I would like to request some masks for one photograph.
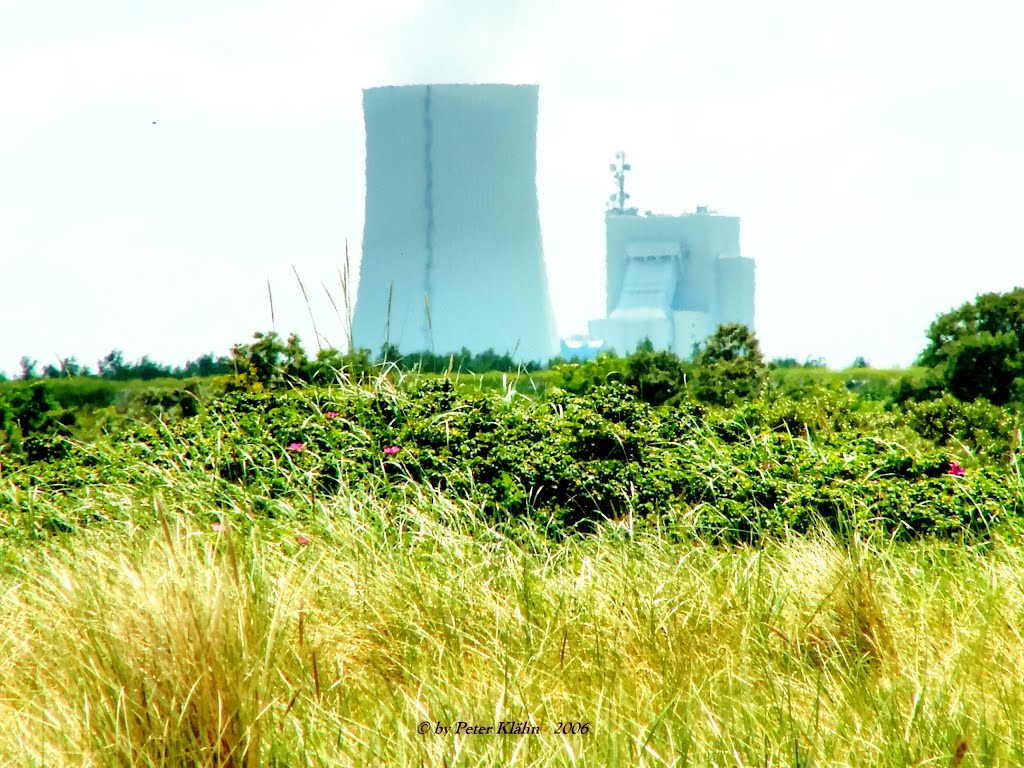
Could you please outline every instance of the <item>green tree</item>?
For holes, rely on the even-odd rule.
[[[61,367],[68,376],[86,376],[90,375],[90,371],[85,367],[79,364],[75,356],[62,359]]]
[[[942,380],[948,390],[954,397],[965,401],[984,398],[997,405],[1003,405],[1013,399],[1015,389],[1024,386],[1024,356],[1018,336],[1011,331],[994,336],[986,331],[959,339],[950,345],[948,357],[941,367]]]
[[[310,382],[310,361],[301,344],[300,338],[294,333],[289,336],[284,348],[283,374],[291,381]]]
[[[292,333],[284,343],[276,332],[264,333],[256,332],[253,343],[235,345],[232,349],[232,361],[235,373],[233,388],[247,391],[276,388],[295,382],[309,382],[316,365],[310,362],[297,335]]]
[[[160,378],[164,378],[172,376],[173,372],[171,368],[167,366],[151,360],[148,356],[143,356],[134,366],[128,366],[127,371],[131,379],[149,380]]]
[[[113,350],[97,363],[98,373],[102,378],[114,380],[127,380],[130,376],[129,368],[125,361],[123,352],[119,350]]]
[[[981,397],[1000,405],[1020,398],[1024,393],[1024,288],[1019,287],[1006,294],[989,293],[978,296],[976,300],[937,317],[926,333],[929,343],[918,359],[919,364],[930,367],[949,392],[961,400],[971,400]]]
[[[37,360],[32,359],[27,356],[23,356],[20,360],[21,372],[21,379],[26,381],[38,378],[37,368],[38,364]]]
[[[390,363],[397,364],[401,367],[402,355],[398,346],[390,342],[385,342],[382,346],[377,359],[377,364],[386,364]]]
[[[20,431],[22,437],[42,434],[65,433],[74,422],[74,417],[70,412],[62,411],[44,384],[40,382],[36,382],[11,394],[10,415]]]
[[[660,405],[680,395],[684,391],[686,368],[681,360],[673,353],[668,351],[655,351],[651,342],[646,339],[638,345],[635,352],[626,359],[626,369],[622,381],[636,389],[641,399],[652,405]]]
[[[245,390],[258,390],[274,388],[284,383],[283,369],[287,348],[275,331],[267,334],[256,332],[254,336],[254,342],[249,344],[237,344],[232,347],[232,360],[235,372],[235,387]]]
[[[755,334],[744,325],[732,323],[720,326],[713,335],[704,342],[695,359],[693,380],[691,391],[696,398],[705,402],[722,405],[758,395],[768,387],[768,372]]]
[[[187,361],[180,374],[185,377],[207,377],[229,373],[232,369],[230,358],[223,356],[215,358],[213,354],[207,353],[194,360]]]
[[[322,384],[338,381],[339,379],[361,381],[367,377],[373,369],[370,350],[364,349],[354,350],[344,354],[333,348],[320,349],[314,361],[308,362],[309,381]]]

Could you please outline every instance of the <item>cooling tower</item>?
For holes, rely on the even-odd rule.
[[[463,349],[513,354],[517,360],[546,360],[556,353],[557,341],[551,312],[542,247],[536,186],[536,142],[538,87],[531,85],[457,85],[386,86],[365,90],[363,102],[366,133],[366,206],[359,288],[353,324],[353,342],[376,352],[388,341],[405,353],[432,351],[442,354]]]

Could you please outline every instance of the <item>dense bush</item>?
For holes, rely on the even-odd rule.
[[[310,359],[303,348],[299,337],[293,333],[285,342],[274,332],[254,334],[254,341],[249,344],[237,344],[232,349],[231,365],[234,373],[229,384],[230,390],[255,392],[302,384],[316,383],[325,384],[341,379],[365,380],[372,369],[369,350],[361,349],[344,354],[334,349],[321,349],[315,358]]]
[[[552,383],[555,387],[574,394],[583,394],[595,387],[614,381],[622,381],[626,373],[626,359],[618,357],[614,353],[602,352],[594,360],[578,363],[562,363],[554,367]]]
[[[701,345],[693,363],[684,362],[672,352],[655,350],[649,339],[641,342],[633,353],[624,359],[609,353],[602,353],[594,361],[556,365],[554,384],[567,391],[582,394],[601,384],[614,380],[622,382],[633,389],[641,399],[654,406],[677,401],[689,396],[706,403],[724,405],[738,402],[764,393],[770,386],[767,367],[764,363],[756,336],[747,327],[736,324],[722,325]]]
[[[6,408],[9,414],[5,420],[7,424],[7,431],[16,428],[19,435],[24,438],[36,435],[67,434],[75,419],[73,413],[60,407],[43,384],[37,382],[9,393],[10,401]]]
[[[987,532],[991,526],[1021,521],[1020,422],[1016,413],[980,397],[979,390],[999,402],[1018,385],[1012,356],[1019,301],[986,297],[932,326],[933,346],[923,359],[934,368],[897,380],[895,373],[857,369],[851,373],[781,365],[769,374],[754,334],[742,325],[723,325],[701,346],[692,364],[645,344],[625,359],[606,352],[590,362],[558,365],[523,395],[502,374],[499,388],[457,386],[456,357],[447,360],[453,376],[402,373],[407,364],[441,367],[441,359],[389,360],[373,366],[366,349],[347,354],[324,349],[312,360],[295,337],[261,334],[232,350],[232,375],[219,379],[128,384],[83,377],[5,384],[0,397],[0,441],[5,477],[13,491],[0,498],[0,521],[31,520],[39,494],[70,498],[67,520],[37,522],[36,531],[74,530],[74,494],[125,486],[167,490],[186,478],[207,484],[212,506],[244,494],[254,514],[277,515],[277,500],[308,499],[353,487],[396,504],[425,485],[470,501],[497,523],[531,520],[554,536],[589,530],[604,519],[731,541],[750,541],[824,524],[836,532],[880,531],[893,538]],[[996,368],[977,378],[974,393],[958,390],[970,349],[975,366]],[[5,515],[4,503],[20,514]]]
[[[955,449],[964,449],[975,455],[991,457],[1001,462],[1011,461],[1020,446],[1020,435],[1015,418],[1006,410],[995,406],[983,399],[966,403],[960,401],[947,393],[938,398],[917,403],[910,403],[907,407],[907,423],[923,437],[937,445]]]
[[[498,523],[530,518],[554,535],[590,530],[599,519],[665,526],[670,530],[728,540],[753,541],[762,536],[804,531],[821,522],[839,532],[878,530],[897,538],[934,534],[985,533],[990,525],[1017,519],[1022,511],[1013,420],[994,406],[920,405],[904,424],[895,413],[860,408],[856,398],[841,388],[821,388],[798,400],[777,394],[725,408],[686,400],[656,409],[636,396],[635,390],[615,380],[593,386],[581,395],[556,389],[544,401],[457,390],[448,378],[421,378],[400,389],[381,377],[373,388],[348,384],[324,389],[236,392],[215,399],[195,417],[143,425],[88,445],[57,438],[37,441],[9,469],[13,482],[36,493],[68,493],[84,486],[127,483],[140,488],[189,472],[227,488],[245,488],[259,514],[274,514],[274,500],[332,494],[348,486],[400,501],[413,484],[425,484],[473,502]]]

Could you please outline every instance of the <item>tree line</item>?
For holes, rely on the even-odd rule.
[[[40,362],[25,355],[20,360],[20,373],[16,378],[25,381],[71,377],[95,377],[114,381],[149,380],[164,378],[182,379],[220,375],[232,372],[232,358],[228,356],[215,356],[209,353],[188,361],[182,366],[171,366],[154,361],[147,355],[134,362],[126,360],[122,351],[115,349],[97,362],[94,368],[80,363],[75,356],[59,359],[56,364],[51,363],[40,367]],[[8,380],[6,374],[0,370],[0,380]]]
[[[193,378],[232,374],[241,386],[272,386],[286,382],[305,383],[334,380],[340,370],[357,377],[381,366],[423,373],[509,371],[535,371],[545,367],[556,368],[570,361],[555,357],[544,366],[540,362],[518,363],[510,355],[488,350],[476,354],[465,348],[449,355],[426,352],[403,354],[394,344],[385,344],[376,357],[366,348],[344,353],[334,349],[320,349],[315,356],[308,355],[295,333],[284,339],[272,332],[255,334],[252,343],[235,345],[228,356],[203,355],[178,367],[161,364],[146,356],[134,362],[127,361],[120,350],[113,350],[90,369],[70,357],[42,367],[30,357],[21,358],[21,381],[75,377],[92,377],[116,381]],[[929,370],[924,383],[904,386],[896,399],[926,399],[947,392],[963,402],[982,398],[996,405],[1024,403],[1024,287],[1005,293],[988,293],[938,316],[925,332],[929,343],[915,362]],[[606,366],[617,367],[608,360],[629,360],[639,388],[676,392],[679,381],[689,378],[712,400],[726,397],[726,392],[741,398],[757,390],[765,370],[824,367],[823,359],[810,357],[802,363],[791,357],[764,362],[754,333],[742,326],[724,326],[705,342],[692,362],[683,361],[668,352],[658,352],[646,343],[624,359],[606,351],[599,356]],[[867,368],[867,361],[859,356],[851,367]],[[709,376],[714,365],[721,375]]]

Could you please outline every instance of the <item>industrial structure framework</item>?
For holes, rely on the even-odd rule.
[[[703,205],[693,213],[678,215],[638,215],[635,208],[626,208],[625,175],[630,169],[623,152],[617,155],[617,163],[612,167],[618,190],[611,198],[613,205],[606,213],[606,318],[590,321],[590,335],[603,339],[603,347],[627,355],[647,338],[656,349],[669,350],[683,358],[690,358],[698,345],[724,323],[740,323],[754,329],[755,261],[740,255],[739,240],[740,218],[720,215]]]
[[[519,360],[548,360],[558,349],[542,248],[536,180],[537,85],[448,84],[379,87],[363,90],[366,137],[366,209],[359,285],[352,330],[355,346],[378,350],[387,342],[405,353],[428,351],[443,354],[466,348],[475,353],[491,349]]]

